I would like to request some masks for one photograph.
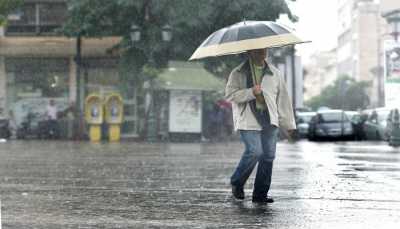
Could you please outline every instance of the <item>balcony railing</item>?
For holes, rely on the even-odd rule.
[[[42,36],[53,36],[57,35],[56,30],[61,27],[61,25],[53,24],[40,25],[32,24],[21,24],[17,25],[11,25],[7,26],[6,31],[6,36]]]

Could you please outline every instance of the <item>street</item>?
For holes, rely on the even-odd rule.
[[[12,228],[397,228],[400,223],[400,149],[390,147],[384,142],[309,142],[305,140],[295,143],[279,142],[270,195],[275,199],[275,203],[266,205],[256,205],[251,202],[251,195],[254,173],[245,187],[246,198],[243,202],[231,199],[229,178],[244,149],[240,142],[216,143],[162,143],[152,144],[136,142],[108,143],[95,144],[86,142],[40,141],[11,141],[0,143],[0,163],[1,217],[3,229]]]

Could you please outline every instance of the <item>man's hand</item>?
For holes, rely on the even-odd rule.
[[[253,90],[253,94],[255,95],[259,95],[262,94],[261,85],[254,85],[252,89]]]
[[[287,130],[287,135],[289,143],[290,142],[295,142],[296,138],[296,130],[294,129],[290,129],[292,130]]]

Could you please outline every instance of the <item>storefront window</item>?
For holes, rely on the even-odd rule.
[[[118,59],[112,58],[92,58],[90,59],[85,59],[83,62],[86,81],[86,96],[92,93],[96,93],[101,96],[105,96],[110,93],[120,93],[123,98],[124,106],[124,112],[123,123],[121,127],[122,135],[126,137],[137,136],[137,108],[136,91],[133,85],[131,85],[127,82],[122,82],[118,72]]]
[[[41,59],[37,58],[33,59],[29,58],[11,58],[6,60],[6,66],[8,90],[8,99],[11,104],[19,99],[37,97],[48,97],[55,98],[60,97],[67,98],[69,90],[69,68],[68,59]]]

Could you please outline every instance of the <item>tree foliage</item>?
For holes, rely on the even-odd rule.
[[[347,76],[341,76],[331,85],[323,89],[321,94],[312,98],[308,101],[306,101],[306,105],[316,110],[322,106],[327,106],[331,108],[338,109],[352,110],[365,109],[369,105],[370,101],[368,96],[367,91],[371,83],[366,81],[356,82],[354,79]]]
[[[79,34],[90,37],[100,37],[113,35],[122,37],[123,39],[116,49],[123,50],[123,58],[129,59],[122,62],[128,65],[121,68],[129,72],[142,72],[146,65],[159,69],[165,66],[169,59],[180,60],[187,60],[204,39],[213,32],[221,28],[243,20],[275,20],[282,13],[287,13],[291,19],[295,20],[288,7],[285,0],[248,0],[244,1],[234,0],[112,0],[69,0],[69,16],[61,32],[69,36],[75,36]],[[226,58],[211,58],[205,61],[208,69],[215,73],[224,75],[239,60]],[[169,42],[163,42],[161,38],[162,27],[168,24],[172,27],[173,39]],[[132,23],[140,27],[141,39],[137,42],[130,42],[130,34]]]
[[[23,0],[0,0],[0,26],[2,26],[6,23],[8,14],[19,7],[23,2]]]

